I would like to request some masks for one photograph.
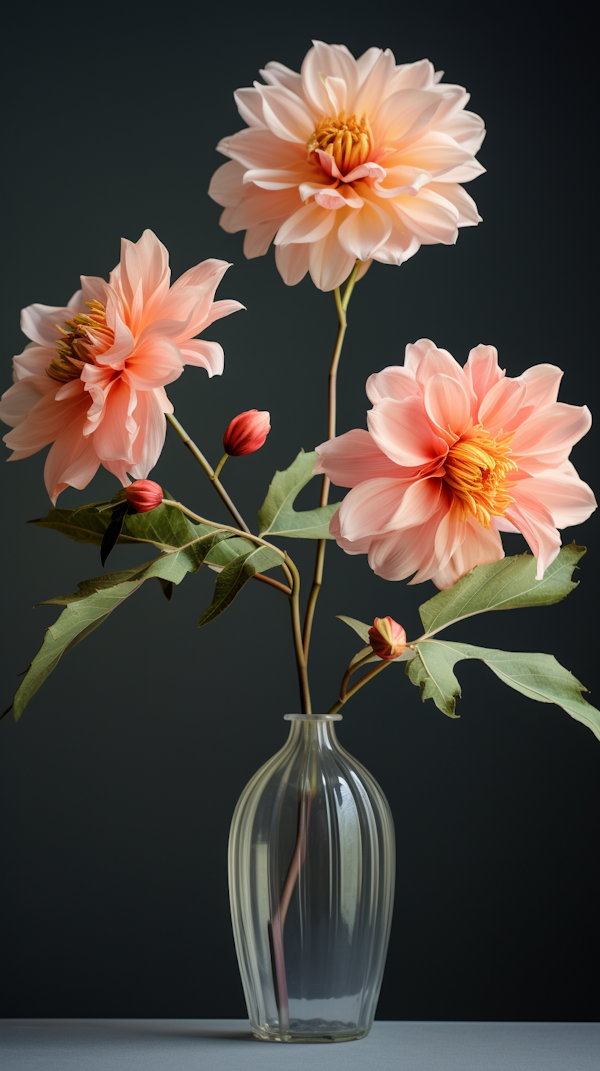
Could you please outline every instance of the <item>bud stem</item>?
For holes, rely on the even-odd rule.
[[[227,508],[239,527],[245,534],[249,534],[250,530],[224,488],[219,481],[216,474],[205,457],[176,418],[167,412],[166,416],[168,420],[178,433],[185,445],[203,468],[216,489]],[[222,467],[221,463],[218,470]]]
[[[178,501],[162,498],[162,504],[178,508],[183,513],[198,523],[203,524],[218,530],[229,531],[242,538],[248,539],[260,545],[268,547],[280,555],[283,559],[289,563],[286,553],[279,548],[248,531],[243,531],[231,526],[211,521],[196,514]]]
[[[374,656],[374,652],[371,648],[368,653],[360,660],[354,664],[350,663],[343,677],[340,689],[340,699],[345,701],[347,687],[351,674],[356,670],[367,664]]]
[[[377,664],[370,672],[366,674],[350,689],[346,692],[344,698],[340,698],[327,713],[331,714],[337,713],[344,704],[349,699],[365,684],[388,666],[393,664],[394,660],[384,661],[383,659],[378,666]]]
[[[312,714],[312,709],[307,669],[307,662],[303,646],[299,604],[300,586],[300,578],[297,568],[286,553],[285,560],[292,577],[292,592],[290,598],[294,643],[301,697],[301,710],[303,714]]]
[[[213,482],[217,480],[220,473],[225,463],[229,456],[227,452],[222,456],[214,472],[212,477],[210,477]]]
[[[354,287],[361,262],[357,261],[348,279],[343,298],[339,286],[334,292],[339,324],[337,339],[330,369],[328,385],[328,440],[336,436],[336,402],[337,372],[347,325],[346,311]],[[318,540],[313,581],[307,604],[304,624],[303,647],[306,659],[308,655],[312,625],[317,599],[322,585],[326,540]],[[320,499],[320,506],[326,505],[328,501],[330,482],[328,476],[323,477]]]

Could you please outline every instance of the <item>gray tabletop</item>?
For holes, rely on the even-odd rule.
[[[118,1020],[98,1019],[76,1020],[15,1019],[0,1021],[0,1066],[3,1071],[193,1071],[228,1071],[239,1068],[245,1071],[281,1071],[286,1068],[337,1071],[494,1071],[600,1071],[600,1024],[580,1023],[376,1022],[368,1037],[358,1042],[316,1045],[278,1045],[253,1040],[245,1020]]]

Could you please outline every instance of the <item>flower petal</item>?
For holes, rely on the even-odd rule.
[[[265,87],[256,82],[255,87],[259,92],[262,99],[264,121],[274,135],[286,142],[297,142],[305,145],[313,132],[314,121],[306,105],[291,91],[279,86],[269,86]]]
[[[328,292],[341,285],[348,276],[354,266],[355,258],[347,253],[340,243],[338,237],[338,230],[334,223],[329,233],[318,241],[309,245],[309,270],[314,284],[322,291]]]
[[[421,525],[430,520],[443,504],[440,499],[442,491],[442,480],[438,478],[426,478],[415,481],[405,481],[401,500],[394,514],[386,525],[388,531],[397,531]]]
[[[405,579],[418,570],[431,559],[433,552],[435,527],[435,523],[431,520],[423,525],[397,532],[390,532],[374,538],[371,543],[368,554],[368,561],[375,574],[390,581],[397,581]]]
[[[61,325],[72,316],[71,310],[66,307],[57,307],[38,304],[33,304],[21,310],[21,329],[25,335],[40,346],[47,346],[58,341],[62,336],[62,332],[57,325]]]
[[[87,409],[89,400],[82,387],[79,395],[63,401],[56,401],[55,395],[61,384],[55,384],[56,390],[42,396],[29,411],[25,419],[4,436],[4,441],[8,447],[23,456],[31,455],[55,440],[79,412],[81,408]]]
[[[54,506],[60,492],[70,486],[81,490],[87,486],[99,467],[100,462],[91,440],[83,437],[83,424],[85,420],[85,411],[82,411],[77,419],[69,424],[56,439],[47,456],[44,469],[44,480],[49,495]]]
[[[522,484],[517,484],[511,489],[515,500],[506,511],[505,517],[515,525],[525,538],[537,560],[536,580],[542,580],[546,569],[558,555],[561,545],[561,539],[550,510],[535,497],[522,489]]]
[[[430,420],[437,425],[444,439],[451,443],[468,431],[472,425],[470,400],[465,388],[457,378],[443,374],[435,374],[429,378],[426,384],[424,394],[424,405]]]
[[[224,353],[221,344],[203,339],[196,339],[183,342],[179,348],[185,364],[206,368],[209,377],[222,374],[224,367]]]
[[[441,104],[441,97],[436,93],[420,89],[408,89],[401,89],[387,97],[379,109],[376,120],[377,137],[384,141],[396,141],[425,130],[435,115]]]
[[[243,193],[243,183],[244,167],[236,161],[230,160],[220,166],[214,173],[209,184],[208,195],[218,204],[224,207],[236,207]]]
[[[479,408],[478,418],[481,423],[492,436],[499,434],[502,429],[506,429],[510,422],[516,415],[524,403],[526,396],[526,385],[516,379],[504,378],[494,384],[488,391]]]
[[[102,461],[114,461],[129,465],[134,464],[133,451],[133,441],[138,431],[138,426],[132,415],[137,403],[136,392],[121,378],[114,382],[106,398],[102,420],[92,435],[95,450]]]
[[[338,237],[341,245],[348,254],[358,260],[366,260],[370,258],[389,236],[392,228],[391,221],[387,213],[371,202],[365,201],[362,208],[358,210],[353,210],[341,224],[338,231]]]
[[[464,370],[479,404],[481,404],[492,387],[504,377],[505,373],[498,366],[498,352],[495,347],[481,344],[471,350]]]
[[[294,243],[304,243],[317,241],[326,235],[334,224],[334,214],[314,203],[303,206],[282,224],[274,240],[276,246]]]
[[[475,566],[493,563],[502,559],[505,555],[500,538],[496,529],[492,527],[486,529],[477,522],[468,520],[463,522],[465,527],[464,538],[447,563],[441,568],[434,569],[428,577],[415,576],[410,583],[416,583],[426,579],[432,579],[436,586],[443,590],[452,586]]]
[[[415,396],[401,402],[393,398],[385,398],[367,414],[368,428],[375,442],[391,460],[404,467],[413,468],[428,465],[446,456],[447,446],[443,439],[434,433],[421,400]]]
[[[135,463],[129,470],[134,479],[145,479],[157,462],[164,445],[166,426],[165,411],[170,411],[170,404],[163,391],[140,392],[137,399],[137,404],[132,415],[139,428],[139,432],[134,443],[133,452]],[[168,402],[167,407],[163,403],[163,398]]]
[[[305,276],[309,268],[309,260],[310,246],[303,244],[293,244],[284,246],[275,246],[275,258],[277,267],[285,284],[290,286],[295,285]]]
[[[340,532],[343,538],[352,542],[367,536],[381,533],[389,529],[389,522],[396,512],[407,482],[392,478],[377,478],[363,481],[350,490],[344,499],[339,510]]]
[[[559,403],[554,403],[537,409],[516,429],[512,445],[512,454],[518,465],[531,475],[537,475],[549,467],[557,468],[567,458],[574,444],[586,434],[591,425],[591,415],[587,406],[580,407]]]
[[[520,482],[519,491],[535,497],[550,512],[554,525],[560,529],[581,523],[589,518],[597,505],[593,490],[575,474],[564,472],[551,471]]]
[[[404,366],[411,375],[415,376],[418,368],[425,355],[432,349],[437,350],[437,348],[432,340],[423,337],[413,344],[407,344],[405,348],[405,357]],[[442,366],[435,370],[448,374],[448,369]],[[445,353],[447,351],[437,351]]]
[[[325,473],[335,485],[342,487],[354,487],[365,481],[383,477],[401,479],[403,475],[394,462],[390,460],[376,444],[369,433],[362,429],[355,429],[315,447],[318,457],[313,471],[316,474]]]
[[[176,380],[182,374],[184,366],[181,353],[178,348],[168,337],[153,336],[144,341],[127,360],[125,373],[130,384],[138,391],[147,391],[159,386],[163,386]]]
[[[458,212],[455,206],[447,199],[431,191],[425,186],[415,196],[401,195],[395,203],[400,214],[407,227],[425,244],[439,243],[448,245],[456,242]]]
[[[556,402],[563,372],[559,367],[549,364],[539,364],[526,369],[518,379],[527,386],[526,405],[539,408]]]
[[[369,399],[374,405],[381,401],[386,397],[396,398],[401,401],[413,396],[420,396],[421,390],[414,377],[404,366],[390,366],[377,373],[373,374],[367,379],[366,392]]]

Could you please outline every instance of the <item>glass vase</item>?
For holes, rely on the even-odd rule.
[[[261,1040],[288,1042],[330,1042],[363,1038],[371,1028],[381,983],[390,930],[395,872],[395,845],[392,815],[378,782],[338,744],[334,724],[342,715],[290,715],[290,734],[284,747],[255,774],[241,794],[233,817],[229,845],[229,882],[234,937],[252,1031]]]

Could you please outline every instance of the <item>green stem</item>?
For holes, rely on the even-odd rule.
[[[243,529],[244,533],[249,534],[250,530],[232,501],[225,489],[219,481],[215,472],[196,444],[192,440],[180,423],[172,414],[166,414],[168,420],[178,433],[186,446],[205,471],[239,528]],[[217,471],[222,467],[221,462]]]
[[[328,390],[328,440],[336,437],[337,381],[337,374],[342,348],[347,327],[347,308],[361,263],[357,260],[349,278],[342,298],[339,286],[334,292],[339,325],[335,348],[329,373]],[[307,603],[304,625],[303,649],[307,659],[316,604],[322,585],[324,566],[326,539],[318,540],[313,582]],[[330,485],[329,477],[323,476],[319,506],[327,505]]]
[[[340,698],[327,713],[332,714],[337,713],[341,708],[356,692],[388,666],[393,664],[393,660],[380,661],[380,664],[374,667],[370,672],[366,674],[350,689],[346,692],[344,698]]]
[[[213,482],[218,479],[218,477],[223,467],[229,456],[229,455],[226,451],[222,457],[219,462],[216,468],[212,477],[211,478]]]
[[[301,705],[301,713],[311,715],[312,709],[307,670],[307,662],[303,646],[299,604],[300,588],[300,578],[297,568],[286,553],[286,562],[292,577],[292,593],[290,597],[290,602],[294,643],[300,689]]]
[[[248,539],[258,544],[269,548],[273,550],[289,563],[287,556],[284,551],[279,548],[248,531],[244,531],[231,526],[211,521],[198,515],[177,501],[163,498],[161,504],[178,508],[181,512],[197,522],[219,530],[228,531],[242,538]]]
[[[371,649],[364,657],[354,664],[350,663],[343,677],[340,689],[340,699],[345,700],[348,682],[352,673],[368,663],[373,657],[373,650]]]

